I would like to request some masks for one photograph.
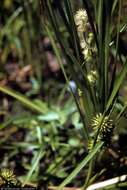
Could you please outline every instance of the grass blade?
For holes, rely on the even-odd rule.
[[[95,155],[100,149],[103,145],[103,142],[99,142],[93,149],[91,152],[91,153],[88,154],[78,165],[70,174],[60,185],[57,189],[57,190],[61,190],[68,184],[73,180],[71,179],[74,179],[77,175],[86,165]]]
[[[28,173],[26,178],[23,184],[23,186],[28,182],[29,182],[31,177],[33,173],[39,165],[39,162],[42,157],[45,153],[46,152],[43,152],[42,148],[36,155],[34,161],[32,162],[34,162],[32,166],[32,167]]]
[[[77,59],[80,61],[81,54],[79,54],[79,48],[80,44],[79,46],[79,41],[77,32],[74,20],[73,12],[72,11],[71,2],[69,0],[65,0],[65,4],[68,16],[68,17],[70,21],[71,30],[73,38],[75,50],[76,50]]]
[[[117,77],[115,82],[114,87],[112,91],[111,95],[109,99],[106,107],[106,111],[108,111],[108,110],[112,104],[114,99],[116,96],[119,90],[124,78],[125,78],[127,71],[127,59],[126,62],[123,67],[120,73]]]
[[[43,109],[41,108],[33,102],[32,102],[24,96],[21,94],[17,92],[15,92],[15,91],[10,89],[6,87],[0,86],[0,91],[16,99],[22,103],[23,104],[30,109],[39,113],[43,114],[47,112],[47,109]]]
[[[60,65],[60,69],[61,68],[65,78],[68,85],[69,87],[69,81],[68,76],[67,76],[62,62],[59,51],[57,47],[50,31],[48,27],[45,25],[45,28],[49,37],[55,53],[59,64]],[[73,92],[74,91],[70,88],[72,95],[74,98],[77,108],[79,112],[84,125],[85,135],[86,139],[88,139],[88,130],[85,123],[84,117],[80,108],[80,106],[78,102],[77,98]]]

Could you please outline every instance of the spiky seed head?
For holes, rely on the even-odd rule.
[[[113,122],[114,121],[108,118],[107,117],[103,123],[103,125],[101,129],[100,138],[104,141],[105,141],[106,144],[110,144],[111,138],[113,131],[114,127]]]
[[[103,129],[103,131],[110,131],[111,128],[112,130],[113,125],[113,121],[111,119],[110,120],[108,116],[105,116],[104,119],[102,113],[99,113],[97,114],[96,115],[92,120],[92,127],[97,128],[101,126]]]
[[[0,172],[0,187],[6,187],[4,186],[9,187],[21,187],[21,185],[20,181],[17,180],[15,174],[14,176],[14,172],[12,170],[8,169],[2,169]]]
[[[15,176],[12,170],[6,169],[2,169],[1,172],[1,176],[6,179],[9,180],[15,178]]]
[[[91,124],[94,129],[99,127],[101,123],[103,115],[101,114],[103,113],[97,113],[95,117],[92,118],[92,123]]]
[[[98,113],[92,120],[92,126],[96,132],[100,127],[99,136],[99,137],[103,142],[104,140],[105,144],[109,144],[111,139],[111,136],[113,132],[114,127],[113,123],[113,119],[112,121],[108,116],[105,116],[104,119],[102,113]]]
[[[13,171],[9,169],[2,169],[0,173],[0,177],[6,182],[9,184],[13,184],[16,185],[17,181],[16,176],[15,176]]]

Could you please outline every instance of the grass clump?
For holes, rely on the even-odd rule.
[[[82,189],[92,188],[91,184],[104,180],[122,175],[126,175],[126,157],[127,155],[125,143],[121,142],[121,136],[127,136],[126,121],[126,75],[127,71],[126,42],[124,38],[126,33],[126,20],[125,12],[126,2],[119,0],[88,0],[73,1],[67,0],[60,1],[52,0],[40,0],[38,3],[34,1],[23,1],[15,3],[11,2],[10,6],[14,10],[10,14],[9,20],[4,14],[2,31],[0,35],[1,43],[1,48],[3,52],[1,61],[3,65],[2,76],[0,83],[0,88],[3,106],[5,110],[1,112],[2,118],[1,126],[2,138],[1,143],[3,150],[8,152],[2,156],[1,168],[11,167],[18,172],[19,168],[23,171],[17,176],[24,186],[30,182],[33,186],[37,185],[38,188],[63,189],[68,186],[79,187]],[[12,54],[12,71],[15,65],[17,75],[13,75],[8,69],[6,73],[6,67],[8,68],[9,55]],[[11,50],[9,50],[10,45],[15,48],[17,58],[16,60]],[[118,189],[113,183],[110,188],[107,181],[107,188]],[[7,4],[2,3],[2,10],[7,9]],[[122,182],[123,188],[126,187],[125,178]],[[4,133],[9,128],[9,135]],[[20,158],[20,162],[16,161],[12,161],[18,158]],[[120,143],[124,143],[123,150]],[[10,178],[7,178],[8,184],[10,183]],[[8,170],[7,177],[11,174]],[[116,179],[116,183],[120,182]]]

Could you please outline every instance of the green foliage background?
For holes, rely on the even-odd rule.
[[[65,185],[78,186],[85,188],[100,179],[102,175],[107,178],[109,168],[100,165],[98,160],[103,160],[103,156],[108,157],[110,163],[110,157],[106,151],[110,149],[116,152],[114,144],[118,145],[119,141],[114,139],[119,139],[120,134],[126,134],[126,76],[127,69],[126,48],[126,32],[127,26],[126,5],[126,1],[116,0],[109,1],[103,0],[75,1],[65,0],[61,1],[49,0],[32,1],[16,0],[5,0],[0,4],[1,19],[0,44],[1,52],[0,61],[1,65],[0,76],[1,81],[0,88],[2,98],[1,101],[1,114],[3,117],[0,125],[2,133],[8,129],[16,129],[16,138],[11,135],[11,132],[1,137],[1,151],[7,151],[1,155],[1,167],[13,167],[17,172],[21,181],[25,184],[29,182],[36,183],[40,186],[57,186],[57,189],[63,189]],[[78,9],[85,9],[90,23],[97,51],[96,60],[93,59],[93,64],[89,65],[86,58],[83,57],[78,33],[74,19],[74,15]],[[45,74],[47,61],[46,52],[43,46],[43,39],[49,37],[51,45],[60,67],[66,80],[66,84],[58,81],[50,76],[48,81]],[[32,68],[32,72],[29,77],[28,81],[31,85],[30,89],[24,92],[20,86],[21,81],[13,84],[9,79],[6,66],[11,60],[10,55],[13,57],[12,62],[16,62],[20,70],[29,64]],[[111,142],[110,147],[102,148],[106,142],[102,139],[98,142],[98,138],[103,127],[105,117],[111,118],[113,122],[114,132],[111,137]],[[93,67],[98,73],[96,85],[91,85],[87,77]],[[103,114],[98,124],[96,131],[91,126],[92,121],[98,113]],[[114,172],[111,177],[119,175],[119,167],[113,166]],[[71,88],[70,83],[73,79],[77,90],[75,91]],[[3,101],[5,99],[10,105],[9,109],[5,109]],[[91,139],[93,139],[92,149],[89,152],[88,146]],[[23,137],[18,139],[20,129],[22,132]],[[21,158],[20,162],[10,161],[17,158]],[[53,86],[52,91],[50,88],[50,81]],[[15,85],[20,87],[18,91]],[[95,167],[97,162],[99,169]],[[77,92],[81,91],[81,96]],[[98,158],[96,156],[99,151]],[[115,159],[113,161],[115,166]]]

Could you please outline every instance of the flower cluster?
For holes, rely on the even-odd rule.
[[[79,9],[75,15],[75,21],[77,28],[77,29],[79,33],[80,34],[84,32],[86,28],[86,24],[88,23],[88,19],[86,11],[83,9]]]
[[[80,9],[76,12],[75,17],[75,22],[77,29],[80,42],[81,50],[82,48],[82,53],[84,57],[85,61],[90,62],[92,62],[92,58],[96,51],[94,39],[94,36],[92,32],[91,27],[89,23],[87,14],[86,10],[82,9]]]
[[[88,72],[87,78],[89,82],[91,85],[95,85],[96,82],[98,78],[98,74],[96,70],[91,70],[89,74]]]

